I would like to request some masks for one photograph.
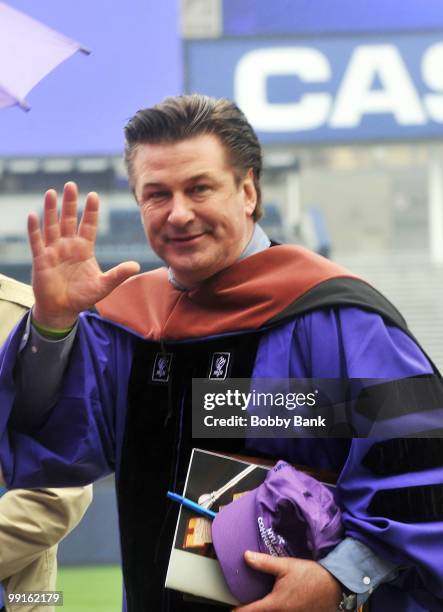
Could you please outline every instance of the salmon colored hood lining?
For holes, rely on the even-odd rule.
[[[198,287],[184,293],[170,285],[166,268],[161,268],[130,278],[97,305],[99,315],[130,328],[147,339],[169,341],[197,337],[206,337],[227,332],[258,329],[319,283],[338,277],[358,278],[344,268],[299,246],[289,245],[280,245],[265,250],[239,261],[203,282]]]

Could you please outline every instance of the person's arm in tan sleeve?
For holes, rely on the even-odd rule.
[[[92,499],[92,486],[83,487],[52,489],[18,489],[9,491],[0,498],[0,580],[7,578],[26,567],[46,550],[56,544],[68,534],[78,523],[83,516]]]
[[[57,545],[56,545],[45,551],[23,569],[10,577],[2,581],[4,591],[3,598],[6,612],[17,612],[17,606],[14,601],[16,595],[27,592],[48,591],[55,591],[57,588]],[[42,612],[43,608],[38,604],[31,603],[20,605],[19,612]],[[44,612],[56,612],[55,606],[45,604]],[[10,603],[9,597],[13,602]]]
[[[0,578],[5,589],[5,594],[30,590],[54,590],[56,586],[57,565],[56,556],[58,542],[62,539],[76,526],[83,516],[92,499],[92,486],[71,488],[34,490],[17,489],[9,491],[0,498]],[[33,303],[34,298],[30,287],[0,274],[0,344],[4,341],[11,330]],[[23,607],[23,612],[30,612],[36,607],[32,604]],[[0,465],[0,485],[5,484]],[[10,611],[7,599],[5,599],[6,611]],[[53,612],[53,605],[46,609]]]

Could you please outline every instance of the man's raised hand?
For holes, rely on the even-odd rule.
[[[93,306],[129,277],[139,272],[140,268],[138,263],[131,261],[123,262],[103,274],[96,260],[94,249],[98,222],[99,200],[98,195],[94,192],[89,193],[86,199],[82,218],[77,228],[77,209],[78,191],[75,183],[69,181],[64,188],[61,213],[59,218],[57,210],[57,194],[54,189],[47,191],[45,195],[42,229],[37,215],[33,213],[28,216],[28,232],[33,260],[32,282],[35,298],[33,316],[37,323],[53,329],[65,329],[74,324],[80,312]]]

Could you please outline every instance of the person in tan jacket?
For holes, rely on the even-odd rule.
[[[92,499],[92,486],[57,489],[19,489],[8,491],[0,498],[0,578],[3,588],[3,605],[6,612],[12,612],[17,608],[9,605],[8,595],[27,592],[56,590],[57,564],[57,545],[81,520]],[[0,274],[0,346],[4,343],[10,331],[28,309],[32,307],[34,299],[31,287]],[[32,612],[38,610],[49,612],[55,609],[51,606],[40,606],[36,604],[26,604],[19,607],[22,612]]]

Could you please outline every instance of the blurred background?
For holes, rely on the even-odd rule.
[[[126,259],[137,259],[145,271],[160,264],[146,244],[135,203],[129,191],[122,158],[123,126],[137,109],[153,104],[169,95],[197,92],[234,99],[249,118],[264,146],[264,228],[274,240],[301,244],[343,264],[372,282],[400,308],[414,333],[439,367],[443,368],[443,13],[440,0],[336,0],[333,4],[324,0],[155,0],[63,0],[7,0],[9,4],[91,49],[90,57],[77,53],[51,73],[26,97],[31,112],[15,107],[0,110],[0,271],[28,283],[30,279],[30,256],[25,237],[26,214],[42,207],[42,193],[51,186],[60,189],[67,180],[76,180],[83,195],[94,189],[102,196],[102,213],[97,251],[104,268]],[[115,504],[112,479],[95,485],[95,501],[80,526],[60,547],[61,585],[65,587],[66,610],[119,610],[120,584]],[[77,569],[85,563],[98,569]]]

